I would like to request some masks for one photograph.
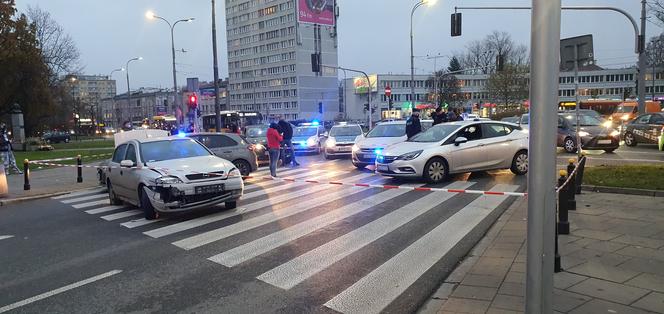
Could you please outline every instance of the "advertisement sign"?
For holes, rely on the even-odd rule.
[[[302,23],[315,24],[330,26],[335,26],[335,0],[298,0],[298,22]]]
[[[363,76],[362,77],[358,77],[354,78],[354,86],[355,94],[366,94],[369,89],[369,82],[367,82],[367,78]],[[378,91],[377,86],[377,75],[369,75],[369,80],[371,84],[371,92],[376,92]]]

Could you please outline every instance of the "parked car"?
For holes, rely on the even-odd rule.
[[[580,115],[579,120],[579,134],[581,141],[581,148],[587,150],[603,150],[608,153],[612,152],[619,147],[620,141],[620,133],[611,127],[607,127],[604,122],[590,115]],[[558,114],[557,146],[562,148],[569,153],[573,153],[577,151],[577,142],[576,135],[577,127],[576,114]]]
[[[153,139],[133,139],[117,147],[109,164],[106,184],[111,205],[119,205],[125,202],[142,208],[146,219],[155,219],[159,212],[168,213],[192,210],[224,203],[227,209],[236,208],[238,199],[243,195],[244,186],[240,172],[231,162],[216,156],[199,142],[186,138],[170,137]]]
[[[635,146],[639,143],[652,144],[658,144],[662,136],[664,125],[664,113],[652,113],[650,114],[645,114],[641,115],[626,125],[623,137],[626,146]]]
[[[187,137],[197,140],[208,148],[216,155],[232,162],[242,175],[246,176],[257,170],[258,166],[256,150],[256,145],[248,143],[239,135],[232,133],[197,133],[193,134],[188,134]]]
[[[393,177],[409,177],[422,178],[431,183],[439,183],[445,180],[448,174],[498,169],[509,169],[517,175],[525,175],[528,170],[528,134],[516,125],[502,122],[481,120],[482,121],[460,121],[437,125],[417,135],[403,143],[389,146],[376,158],[376,171],[383,175]]]
[[[341,124],[339,125],[334,125],[330,130],[327,137],[325,138],[324,143],[323,155],[327,160],[337,156],[350,156],[352,153],[352,147],[357,137],[363,134],[362,129],[358,124]]]
[[[253,125],[245,127],[244,134],[247,142],[254,145],[254,150],[257,156],[259,163],[264,163],[269,162],[269,153],[267,149],[267,140],[266,136],[268,127],[267,125]]]
[[[48,132],[44,134],[42,138],[45,142],[49,144],[54,143],[61,143],[59,142],[69,143],[71,139],[71,138],[70,134],[66,132],[54,131],[52,132]]]
[[[518,116],[514,116],[510,117],[506,117],[501,119],[500,121],[502,122],[506,122],[518,124],[520,119],[520,117]]]
[[[294,128],[292,141],[294,150],[295,152],[308,153],[314,153],[319,154],[322,150],[322,142],[325,132],[326,132],[324,127],[316,123],[301,123],[298,127]]]

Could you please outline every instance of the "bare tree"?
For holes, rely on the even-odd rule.
[[[51,82],[54,83],[59,76],[69,73],[81,72],[80,61],[80,53],[72,37],[51,17],[50,13],[37,6],[28,6],[27,15],[29,19],[36,29],[36,36],[38,43],[38,47],[41,51],[44,62],[48,67],[52,76]]]
[[[506,107],[510,105],[515,105],[528,98],[529,92],[528,71],[528,67],[524,66],[510,65],[506,65],[504,70],[493,73],[489,78],[486,89],[492,100],[496,103]]]
[[[650,0],[652,1],[648,1],[648,7],[650,15],[648,19],[657,24],[661,26],[664,25],[664,0]]]
[[[463,53],[459,59],[464,69],[468,69],[469,72],[487,74],[491,71],[490,67],[495,61],[494,56],[484,41],[474,40],[467,44],[465,53]]]
[[[528,65],[528,50],[525,45],[515,43],[507,32],[494,31],[482,40],[475,40],[466,45],[466,51],[463,53],[455,53],[459,58],[464,69],[475,69],[468,72],[488,74],[495,72],[495,66],[498,61],[498,57],[502,56],[504,64],[520,65]]]
[[[648,65],[653,66],[659,67],[664,66],[664,34],[660,34],[660,35],[652,37],[647,45],[646,52]]]

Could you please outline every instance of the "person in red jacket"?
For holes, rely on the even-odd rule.
[[[280,153],[280,144],[283,140],[282,136],[278,130],[278,125],[275,123],[271,123],[269,128],[267,132],[267,142],[269,153],[269,159],[270,157],[269,166],[272,178],[277,176],[276,171]]]

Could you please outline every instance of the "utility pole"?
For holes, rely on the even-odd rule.
[[[638,76],[638,81],[639,81],[637,93],[638,95],[638,113],[645,113],[645,91],[646,87],[645,85],[646,67],[647,69],[646,62],[645,44],[646,36],[646,10],[647,0],[641,0],[641,21],[640,34],[638,42],[638,69],[639,67]]]
[[[554,247],[556,204],[556,145],[554,141],[557,130],[556,120],[550,118],[556,116],[557,108],[551,105],[558,102],[558,89],[560,48],[561,0],[532,0],[531,31],[531,76],[530,93],[531,99],[529,149],[528,208],[527,241],[526,302],[525,313],[553,313],[552,301],[553,295]]]
[[[219,95],[219,85],[218,62],[217,51],[216,28],[216,17],[215,0],[212,0],[212,32],[213,54],[214,83],[214,89],[215,95],[214,99],[215,113],[215,131],[220,133],[221,129],[221,121]]]

